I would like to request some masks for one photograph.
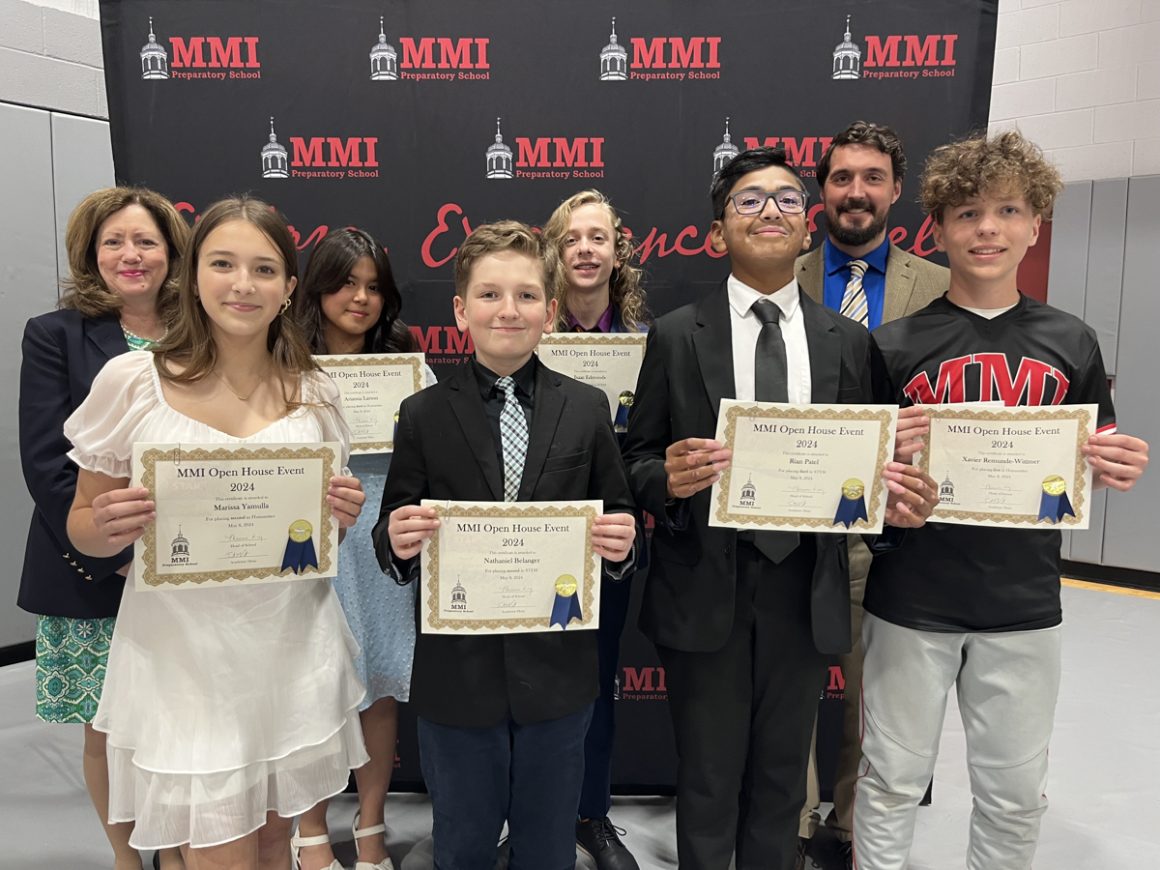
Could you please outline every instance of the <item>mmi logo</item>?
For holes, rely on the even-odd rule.
[[[370,53],[372,80],[393,81],[401,79],[446,81],[457,80],[490,80],[490,64],[488,58],[489,37],[399,37],[402,53],[401,60],[395,47],[388,42],[384,27],[384,18],[380,16],[380,30],[378,43],[373,46]]]
[[[722,36],[683,36],[631,37],[632,61],[628,63],[628,50],[618,42],[613,17],[610,41],[600,53],[600,77],[601,81],[644,80],[672,80],[719,79],[721,66],[719,56]]]
[[[865,56],[859,45],[853,41],[849,15],[843,40],[833,51],[832,78],[836,80],[867,79],[916,79],[920,77],[954,77],[956,64],[955,53],[958,34],[913,34],[867,35]]]
[[[284,178],[291,177],[315,179],[364,178],[377,178],[379,174],[376,150],[379,139],[375,137],[290,137],[291,152],[278,141],[271,116],[269,140],[261,150],[262,178]]]
[[[258,56],[259,36],[233,36],[224,38],[213,36],[170,37],[168,41],[172,50],[171,64],[168,51],[157,41],[151,17],[148,41],[140,52],[143,79],[261,79],[261,63]]]
[[[517,153],[504,143],[499,118],[497,118],[495,141],[486,149],[486,177],[492,179],[535,178],[604,178],[604,164],[603,154],[604,137],[516,137]]]

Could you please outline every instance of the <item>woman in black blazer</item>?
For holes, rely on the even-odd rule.
[[[66,455],[69,445],[63,434],[63,423],[88,395],[94,377],[110,358],[132,349],[147,349],[165,334],[166,310],[172,303],[179,260],[189,235],[188,225],[168,200],[147,189],[120,187],[100,190],[86,197],[70,215],[65,235],[70,271],[58,310],[28,320],[23,338],[19,407],[20,450],[24,477],[35,505],[26,546],[18,603],[21,608],[38,615],[36,643],[37,716],[46,722],[85,723],[84,777],[113,849],[117,868],[140,867],[140,855],[128,845],[130,824],[108,825],[108,774],[104,735],[90,726],[100,695],[113,625],[132,552],[131,547],[111,559],[94,559],[77,553],[68,541],[66,522],[77,480],[77,469]],[[177,849],[162,856],[163,865],[182,867]]]

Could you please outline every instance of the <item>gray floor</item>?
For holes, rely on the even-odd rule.
[[[1064,589],[1066,621],[1063,683],[1051,753],[1050,809],[1044,823],[1036,865],[1051,870],[1151,870],[1160,866],[1160,685],[1155,672],[1160,656],[1160,600],[1087,589]],[[87,800],[80,771],[80,728],[39,724],[32,714],[34,689],[32,663],[0,668],[0,867],[27,870],[107,870],[112,857]],[[952,698],[937,768],[934,805],[920,810],[911,870],[962,868],[970,801],[962,730]],[[675,868],[673,802],[665,798],[619,798],[613,809],[613,821],[628,830],[626,841],[645,870]],[[388,803],[391,849],[400,870],[430,869],[430,805],[420,796],[396,795]],[[349,832],[354,800],[344,796],[331,806],[331,828],[342,859],[352,866]],[[817,867],[833,867],[828,842],[818,843]],[[588,859],[580,857],[577,868],[592,870]]]

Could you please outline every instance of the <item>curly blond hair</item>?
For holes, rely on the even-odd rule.
[[[1049,220],[1056,196],[1063,187],[1059,171],[1043,154],[1042,150],[1017,131],[1006,131],[990,137],[980,134],[935,148],[928,157],[922,173],[920,197],[924,210],[940,222],[944,211],[988,192],[1011,191],[1023,195],[1036,214]]]
[[[563,201],[555,210],[543,228],[543,238],[556,259],[562,261],[564,241],[569,231],[573,211],[585,205],[594,204],[602,206],[607,212],[615,235],[614,255],[616,263],[610,282],[610,300],[624,327],[629,330],[638,330],[648,322],[645,291],[641,285],[642,270],[633,264],[634,247],[620,217],[607,197],[598,190],[590,189],[575,194]],[[559,280],[553,289],[558,302],[556,328],[563,328],[567,314],[567,283],[560,268]]]

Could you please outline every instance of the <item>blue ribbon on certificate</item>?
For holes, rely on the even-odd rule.
[[[1060,475],[1051,475],[1044,479],[1042,486],[1042,493],[1038,519],[1046,519],[1053,523],[1057,523],[1067,515],[1076,516],[1066,492],[1066,483]]]
[[[614,423],[614,430],[618,432],[626,432],[628,425],[628,418],[632,407],[634,403],[634,393],[630,390],[626,390],[620,393]]]
[[[300,574],[309,567],[318,568],[318,562],[312,538],[312,525],[305,520],[299,519],[290,524],[288,538],[280,571],[288,569]]]
[[[556,593],[553,605],[549,627],[559,624],[564,631],[572,619],[583,619],[578,599],[578,585],[576,580],[573,576],[565,574],[558,578],[555,585]]]
[[[837,511],[834,518],[833,524],[843,524],[847,529],[858,520],[868,521],[867,513],[864,500],[864,485],[860,480],[852,478],[845,481],[842,486],[842,493]]]

